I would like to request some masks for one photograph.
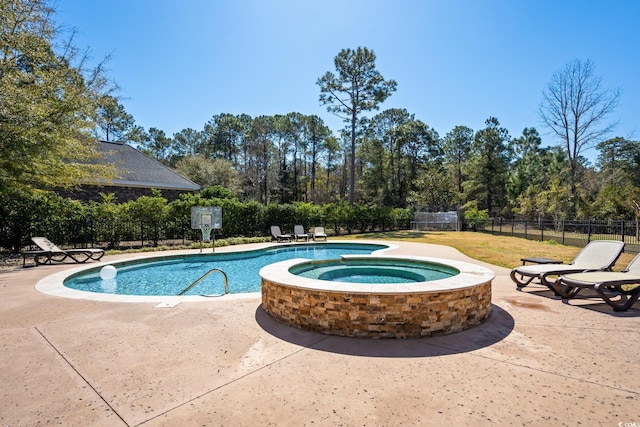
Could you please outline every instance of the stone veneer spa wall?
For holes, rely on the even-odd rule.
[[[267,266],[261,270],[262,282],[262,307],[272,317],[297,328],[338,336],[377,338],[415,338],[453,333],[473,327],[484,321],[491,314],[491,282],[494,276],[490,270],[473,264],[446,260],[436,261],[460,269],[460,274],[448,279],[405,285],[379,285],[371,286],[300,278],[288,272],[289,268],[302,260],[289,260]]]

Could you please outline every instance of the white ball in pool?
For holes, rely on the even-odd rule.
[[[100,275],[101,279],[106,280],[114,279],[117,275],[117,271],[115,267],[111,265],[105,265],[100,271]]]

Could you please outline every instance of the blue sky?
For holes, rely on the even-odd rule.
[[[320,1],[288,0],[111,0],[107,1],[57,0],[56,23],[78,30],[77,46],[90,49],[95,62],[112,53],[108,73],[120,86],[123,105],[140,126],[160,128],[170,136],[186,127],[201,130],[214,115],[224,113],[258,115],[284,114],[293,112],[320,116],[336,133],[344,124],[319,104],[319,88],[315,81],[327,71],[335,71],[333,60],[342,48],[368,47],[377,55],[376,66],[384,77],[398,82],[397,90],[379,109],[404,108],[443,135],[460,124],[478,131],[488,117],[495,116],[514,138],[520,136],[524,127],[535,127],[543,136],[544,145],[555,144],[538,119],[538,107],[551,76],[573,59],[592,60],[604,88],[622,88],[621,104],[612,117],[621,121],[614,136],[640,139],[640,1],[486,0],[324,0]]]

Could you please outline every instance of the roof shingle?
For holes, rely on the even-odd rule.
[[[101,162],[112,164],[117,168],[117,176],[110,183],[109,185],[129,187],[144,187],[160,189],[167,189],[191,191],[196,191],[200,189],[199,185],[183,177],[174,171],[134,148],[125,144],[100,141],[97,147],[98,151],[102,154]]]

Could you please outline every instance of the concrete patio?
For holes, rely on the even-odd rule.
[[[260,297],[211,299],[204,302],[185,302],[174,307],[158,308],[156,304],[75,300],[41,294],[34,286],[43,277],[78,265],[70,263],[0,271],[0,425],[13,427],[55,424],[70,426],[259,426],[538,425],[640,425],[640,377],[637,369],[640,346],[640,302],[626,313],[616,313],[600,300],[579,298],[567,304],[535,284],[519,292],[509,278],[509,270],[481,263],[496,273],[493,283],[493,312],[486,323],[458,334],[411,340],[370,340],[336,337],[301,331],[276,322],[262,310]],[[439,257],[475,262],[450,247],[393,241],[399,247],[389,253]],[[104,256],[107,263],[127,256]]]

